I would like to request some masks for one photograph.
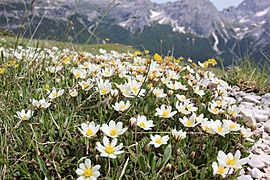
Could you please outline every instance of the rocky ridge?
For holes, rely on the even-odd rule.
[[[254,179],[263,180],[270,180],[270,106],[270,92],[262,96],[259,96],[253,93],[246,93],[242,91],[235,87],[231,94],[231,96],[235,98],[239,103],[239,108],[243,118],[246,123],[250,128],[254,129],[253,133],[259,136],[261,138],[249,149],[250,155],[250,159],[248,163],[249,167],[244,172],[244,170],[240,172],[241,176],[236,179],[239,180],[250,180]]]

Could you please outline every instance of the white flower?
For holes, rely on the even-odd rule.
[[[185,90],[183,91],[187,90],[186,86],[181,84],[181,82],[176,81],[174,84],[171,80],[170,82],[166,84],[167,87],[173,90]]]
[[[100,129],[104,132],[103,133],[108,136],[112,138],[114,138],[118,137],[118,136],[123,134],[128,128],[123,128],[123,124],[122,122],[118,122],[117,125],[115,121],[111,120],[109,123],[109,125],[105,124],[104,123]]]
[[[78,91],[75,89],[70,89],[69,91],[69,95],[72,97],[76,97],[78,95]]]
[[[117,157],[117,155],[124,153],[125,152],[121,150],[123,147],[123,143],[119,144],[121,145],[116,146],[117,142],[117,138],[112,139],[111,143],[108,138],[105,135],[103,138],[103,142],[104,146],[99,142],[96,143],[96,149],[101,153],[100,156],[102,157],[106,157],[113,158],[113,159]]]
[[[82,123],[81,126],[81,130],[79,127],[79,129],[84,136],[88,138],[90,138],[94,136],[95,136],[98,131],[100,127],[100,125],[95,125],[95,123],[93,122],[88,122],[86,123]]]
[[[159,135],[152,136],[152,134],[150,138],[151,138],[150,144],[153,145],[154,145],[155,148],[157,148],[164,144],[167,144],[167,142],[169,139],[168,135],[166,135],[162,137]]]
[[[177,99],[182,102],[187,101],[188,100],[185,95],[182,95],[176,94]]]
[[[132,94],[130,86],[127,84],[123,84],[125,85],[121,84],[119,85],[118,86],[118,87],[123,95],[123,96],[128,97],[133,97],[133,94]]]
[[[87,91],[89,90],[94,86],[91,79],[87,79],[85,82],[85,80],[78,82],[82,89],[82,90]]]
[[[212,165],[213,171],[213,175],[220,175],[224,178],[228,175],[226,174],[231,174],[233,173],[233,169],[227,168],[223,166],[217,164],[217,162],[213,162]]]
[[[167,73],[167,77],[174,80],[178,80],[179,78],[179,74],[176,72],[172,70],[168,70]]]
[[[192,116],[191,115],[188,119],[185,115],[183,118],[179,118],[180,122],[186,127],[195,127],[198,123],[196,121],[196,114],[193,113]]]
[[[186,68],[189,72],[193,74],[194,73],[195,73],[194,69],[193,69],[189,66],[187,64]]]
[[[141,89],[142,83],[143,82],[138,82],[135,80],[131,80],[129,83],[131,93],[135,96],[144,96],[145,91],[146,91],[145,89]]]
[[[231,105],[233,106],[229,106],[227,110],[227,112],[230,116],[235,117],[239,116],[240,110],[236,105]]]
[[[64,91],[64,89],[62,89],[56,90],[54,87],[48,97],[51,99],[54,99],[62,95],[63,95]]]
[[[138,115],[137,119],[136,120],[137,126],[138,126],[143,129],[146,130],[150,130],[156,125],[154,125],[152,120],[148,120],[148,122],[146,116],[144,116]]]
[[[206,132],[210,134],[215,134],[215,133],[212,128],[212,125],[211,125],[213,121],[214,120],[209,121],[205,120],[202,120],[201,123],[201,128]]]
[[[108,78],[109,77],[111,77],[114,73],[115,69],[114,71],[114,68],[110,67],[110,68],[101,69],[101,75]]]
[[[250,128],[247,128],[241,127],[241,133],[244,138],[250,138],[253,134]]]
[[[123,101],[118,102],[120,103],[116,102],[114,106],[113,104],[112,106],[116,111],[121,111],[122,112],[128,109],[131,105],[129,100],[128,99],[126,103]]]
[[[33,111],[31,110],[27,110],[26,112],[23,108],[23,110],[19,111],[16,112],[17,116],[16,117],[22,120],[29,120],[32,116],[33,115]]]
[[[200,123],[203,121],[207,121],[208,119],[209,118],[204,118],[204,114],[202,114],[198,116],[197,115],[196,120],[199,124]]]
[[[86,70],[79,68],[75,69],[73,69],[73,72],[72,72],[75,77],[77,78],[81,78],[82,79],[86,78]]]
[[[34,106],[39,109],[43,108],[46,109],[47,108],[52,104],[48,102],[43,98],[44,99],[38,100],[32,99],[32,102],[33,106]]]
[[[163,98],[167,96],[168,95],[164,93],[164,89],[159,88],[155,88],[153,91],[153,94],[158,98]]]
[[[157,116],[165,118],[169,118],[174,116],[177,112],[175,111],[172,112],[172,108],[171,106],[167,106],[163,104],[162,106],[161,104],[161,108],[156,108],[157,113],[156,111],[155,116]]]
[[[161,82],[166,85],[167,84],[171,81],[170,78],[167,77],[166,79],[164,76],[161,78]]]
[[[186,109],[190,112],[194,112],[198,110],[198,108],[193,105],[195,104],[192,103],[190,103],[186,105]]]
[[[184,100],[186,101],[182,101],[181,104],[178,100],[176,103],[176,107],[178,111],[179,112],[186,115],[193,113],[191,112],[196,112],[198,110],[197,106],[196,108],[192,102],[189,101],[191,100]]]
[[[133,126],[137,123],[137,119],[135,117],[131,117],[130,120],[130,125]]]
[[[239,169],[243,167],[241,166],[247,163],[249,159],[248,157],[246,158],[240,159],[241,155],[241,153],[238,149],[236,152],[234,156],[232,153],[228,153],[227,155],[222,151],[220,150],[218,154],[218,155],[217,159],[220,165],[232,168]]]
[[[217,121],[212,121],[211,124],[211,126],[214,132],[224,137],[224,136],[230,132],[230,128],[228,124],[224,123],[220,123],[222,122],[219,120],[215,120]]]
[[[178,130],[174,129],[172,131],[172,136],[178,141],[182,139],[186,138],[186,132],[181,130],[177,131]]]
[[[199,86],[196,86],[194,89],[194,93],[200,96],[201,97],[206,94],[205,93],[204,91],[199,89]]]
[[[223,120],[224,125],[226,123],[229,127],[230,131],[237,131],[241,130],[241,128],[240,124],[234,122],[230,120]]]
[[[110,92],[112,96],[116,97],[118,94],[119,93],[117,89],[111,89],[111,92]]]
[[[104,81],[102,80],[104,79],[99,79],[97,82],[97,86],[99,86],[95,89],[102,95],[105,95],[109,93],[110,93],[112,86],[109,80],[108,79]]]
[[[104,49],[99,49],[99,52],[102,54],[106,54],[108,52]]]
[[[79,168],[77,168],[76,173],[76,174],[80,176],[76,179],[79,180],[96,180],[100,175],[100,174],[99,170],[101,166],[99,165],[92,166],[91,164],[91,160],[89,159],[85,159],[84,163],[80,163],[79,166]]]
[[[221,110],[217,107],[212,104],[212,106],[211,104],[209,108],[208,109],[210,113],[211,111],[211,113],[216,115],[222,112],[222,110]]]

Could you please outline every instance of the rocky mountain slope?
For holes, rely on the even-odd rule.
[[[225,60],[225,64],[230,59],[251,55],[256,58],[262,58],[262,52],[269,55],[270,25],[270,0],[245,0],[237,7],[232,7],[219,12],[213,4],[208,0],[181,0],[160,4],[153,3],[149,0],[116,0],[112,1],[106,0],[82,0],[78,1],[72,0],[45,0],[28,0],[23,3],[18,0],[8,1],[4,1],[0,7],[0,27],[3,29],[8,29],[16,33],[20,31],[25,36],[32,36],[38,38],[45,38],[83,43],[91,37],[92,42],[104,43],[105,41],[129,44],[141,49],[145,48],[154,51],[161,51],[165,54],[174,52],[176,56],[188,56],[195,58],[219,57]],[[93,33],[97,23],[99,28]]]

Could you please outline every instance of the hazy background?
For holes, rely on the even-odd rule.
[[[230,6],[236,6],[240,4],[243,0],[209,0],[212,1],[219,10],[221,10]],[[158,3],[162,3],[170,1],[174,1],[172,0],[151,0],[154,2]]]

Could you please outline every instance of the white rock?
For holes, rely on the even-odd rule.
[[[238,177],[237,180],[253,180],[253,178],[249,175],[242,175]]]
[[[265,166],[264,159],[263,161],[262,155],[252,155],[250,161],[249,159],[248,164],[253,168],[264,168]]]
[[[255,147],[253,151],[254,153],[255,154],[261,155],[262,154],[267,154],[261,149],[256,147],[256,149]]]
[[[270,167],[265,168],[263,169],[265,173],[270,175]]]
[[[255,134],[259,134],[260,135],[264,133],[265,131],[264,130],[264,126],[260,126],[259,124],[259,128],[257,128],[254,132]],[[257,125],[258,127],[258,124]]]
[[[265,163],[267,167],[270,166],[270,155],[260,155],[264,163]]]
[[[234,92],[233,95],[236,99],[238,99],[242,97],[246,96],[246,93],[242,91],[238,92]]]
[[[257,104],[258,104],[261,102],[257,99],[259,99],[259,96],[256,96],[248,95],[243,97],[243,102],[249,102]]]
[[[255,118],[257,122],[266,122],[268,119],[268,115],[266,115],[254,113],[255,114]]]
[[[253,168],[251,171],[251,176],[254,178],[258,178],[259,179],[263,177],[264,175],[263,171],[262,173],[258,168]]]
[[[268,120],[268,121],[264,123],[264,129],[266,132],[270,133],[270,120]]]
[[[270,93],[265,94],[263,97],[262,95],[262,100],[260,101],[264,104],[265,104],[269,105],[270,103]]]
[[[264,109],[258,109],[258,106],[255,110],[254,108],[254,113],[256,114],[260,114],[268,116],[270,116],[270,109],[269,109],[265,107],[261,107]]]
[[[255,105],[253,103],[249,102],[241,102],[239,106],[242,107],[253,107]]]
[[[259,148],[263,150],[268,149],[269,146],[267,144],[259,143],[260,144],[256,144],[257,148]]]
[[[270,155],[270,149],[268,149],[264,150],[265,153],[269,155]]]
[[[240,114],[242,115],[243,119],[247,126],[252,128],[256,127],[256,123],[255,116],[252,110],[251,112],[250,109],[246,108],[240,108]]]

